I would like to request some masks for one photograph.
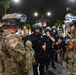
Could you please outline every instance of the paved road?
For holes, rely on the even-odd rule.
[[[67,72],[66,68],[65,68],[61,65],[57,63],[55,63],[56,67],[56,69],[54,69],[50,67],[48,72],[50,72],[50,74],[48,75],[51,75],[51,71],[54,75],[68,75]]]
[[[59,63],[57,63],[55,62],[56,69],[54,69],[50,67],[48,71],[48,72],[45,73],[45,75],[68,75],[67,72],[66,68],[63,66],[63,63],[60,59]]]

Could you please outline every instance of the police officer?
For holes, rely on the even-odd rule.
[[[53,25],[51,34],[55,40],[53,50],[54,48],[55,54],[55,61],[58,62],[58,60],[57,57],[58,59],[57,54],[57,50],[59,50],[60,37],[59,36],[57,32],[57,30],[55,26],[54,27]]]
[[[17,25],[16,27],[17,23],[17,17],[15,15],[11,14],[7,14],[3,16],[2,20],[3,22],[2,21],[3,25],[4,31],[2,35],[3,39],[2,40],[2,50],[1,50],[4,55],[3,54],[3,58],[2,56],[1,59],[3,66],[2,65],[3,69],[3,73],[1,74],[6,75],[20,75],[18,74],[22,75],[26,75],[25,70],[25,50],[21,37],[20,37],[14,33],[17,31]]]
[[[51,34],[51,28],[49,27],[48,26],[45,30],[45,34],[47,35],[44,35],[43,40],[46,45],[45,55],[46,59],[45,58],[46,71],[48,70],[48,66],[50,65],[50,58],[51,60],[52,69],[53,67],[55,70],[54,57],[54,53],[52,49],[52,43],[56,41],[55,40],[50,34]]]
[[[32,47],[35,52],[35,56],[36,64],[33,65],[33,67],[34,75],[38,75],[38,68],[37,70],[38,66],[39,66],[39,69],[40,75],[44,75],[44,56],[43,51],[44,53],[45,46],[42,41],[43,37],[40,33],[40,27],[38,23],[34,24],[32,27],[33,32],[29,37],[29,41],[30,39],[32,43]],[[38,64],[39,64],[39,65],[38,65]]]

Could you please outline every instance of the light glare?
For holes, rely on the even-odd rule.
[[[69,2],[75,2],[76,0],[69,0]]]
[[[35,11],[34,16],[38,16],[38,13],[36,12]]]
[[[49,12],[48,11],[47,16],[51,16],[51,13]]]
[[[19,0],[12,0],[16,3],[19,3],[21,1]]]

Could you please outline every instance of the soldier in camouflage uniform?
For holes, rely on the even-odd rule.
[[[1,58],[0,59],[1,63],[2,61],[2,69],[3,67],[2,74],[5,75],[26,75],[25,70],[25,52],[26,54],[25,50],[21,37],[20,37],[14,33],[17,31],[17,25],[16,27],[17,23],[16,25],[17,21],[15,20],[17,20],[16,16],[15,16],[12,14],[7,14],[5,15],[4,15],[2,19],[3,21],[3,25],[4,31],[2,35],[2,43],[1,47],[2,45],[2,50],[1,51],[3,54]]]
[[[25,66],[27,74],[27,75],[33,75],[33,64],[35,64],[34,51],[32,48],[32,42],[28,40],[27,39],[25,48],[26,52],[26,68]],[[29,71],[29,72],[28,73],[28,71]],[[30,73],[31,73],[32,74],[30,74]]]
[[[74,54],[74,65],[73,63],[74,70],[73,68],[74,72],[74,75],[76,75],[76,21],[74,21],[73,24],[70,25],[71,35],[73,39],[72,42],[73,42]]]
[[[1,47],[2,39],[2,34],[3,32],[2,23],[0,23],[0,49],[1,51]]]
[[[71,36],[72,38],[70,39],[72,39],[70,43],[71,46],[67,46],[67,51],[65,52],[66,66],[66,67],[68,71],[68,75],[76,75],[76,22],[73,22],[73,24],[70,24]]]
[[[2,48],[1,44],[2,42],[2,35],[3,31],[2,27],[2,23],[0,23],[0,57],[2,57],[3,53],[1,52]],[[2,72],[2,64],[0,60],[0,75]]]

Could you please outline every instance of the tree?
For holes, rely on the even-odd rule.
[[[28,27],[27,28],[27,29],[31,28],[31,26],[27,20],[24,24],[24,26]]]
[[[67,7],[66,10],[67,12],[72,13],[72,9],[69,7]]]
[[[57,26],[61,25],[62,21],[63,20],[57,19],[55,25]]]
[[[4,10],[2,9],[4,9],[2,5],[0,5],[0,20],[4,14]]]
[[[3,9],[5,14],[6,14],[6,10],[10,7],[10,0],[0,0],[0,5],[5,9]]]
[[[66,9],[67,13],[71,13],[72,15],[76,15],[76,10],[73,10],[71,7],[67,7]]]

